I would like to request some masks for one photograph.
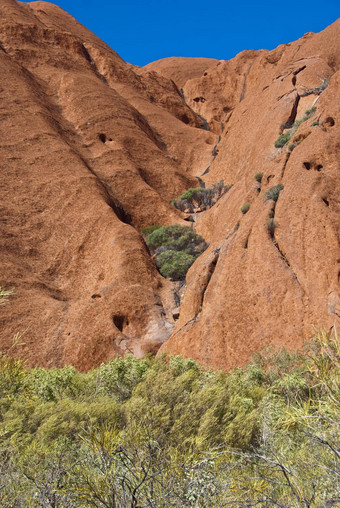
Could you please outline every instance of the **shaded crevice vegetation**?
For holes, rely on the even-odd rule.
[[[277,139],[274,144],[275,148],[280,148],[286,145],[295,133],[300,125],[304,122],[308,120],[314,115],[316,111],[316,107],[314,106],[310,109],[305,111],[304,115],[301,119],[297,120],[291,125],[287,123],[281,126],[281,130],[286,130],[286,132],[282,133]]]
[[[208,245],[200,235],[197,235],[191,227],[176,225],[169,226],[152,226],[141,231],[145,235],[146,243],[155,259],[156,265],[161,275],[172,280],[181,280],[185,279],[187,271],[194,262],[204,251]]]
[[[201,212],[210,208],[231,188],[231,185],[224,185],[224,181],[222,180],[215,184],[210,188],[201,187],[191,188],[182,194],[179,198],[172,200],[173,205],[182,212],[193,213]]]

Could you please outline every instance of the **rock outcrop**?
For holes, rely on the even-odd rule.
[[[141,68],[125,63],[116,53],[60,8],[45,2],[20,3],[15,0],[2,0],[0,11],[0,40],[1,262],[0,286],[14,290],[10,303],[0,307],[0,349],[27,359],[30,365],[56,366],[71,363],[83,371],[126,351],[138,356],[159,350],[189,356],[215,367],[229,368],[247,361],[252,353],[270,344],[294,349],[313,333],[313,326],[333,327],[339,317],[339,139],[340,21],[318,34],[306,34],[302,39],[271,51],[246,51],[229,61],[202,59],[166,59]],[[152,224],[188,224],[186,215],[172,207],[171,200],[199,182],[209,186],[221,180],[234,186],[210,209],[197,214],[195,228],[211,245],[189,270],[185,287],[180,288],[160,276],[139,231]],[[313,108],[311,116],[299,125],[286,146],[275,148],[274,141]],[[266,192],[276,184],[284,185],[277,201],[266,199]],[[244,202],[250,203],[250,210],[243,215],[240,209]],[[17,331],[23,334],[14,346],[11,340]],[[264,175],[260,184],[253,176],[260,171]]]

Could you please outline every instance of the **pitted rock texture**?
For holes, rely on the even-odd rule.
[[[318,34],[308,34],[298,41],[270,51],[246,51],[229,61],[202,59],[166,59],[141,68],[125,63],[116,53],[60,8],[45,2],[20,3],[15,0],[2,0],[0,7],[0,109],[1,223],[0,286],[15,291],[7,304],[0,307],[0,350],[26,359],[30,365],[59,366],[71,363],[83,371],[128,351],[137,356],[161,351],[188,356],[214,367],[229,368],[246,362],[253,353],[270,344],[296,349],[313,333],[313,326],[330,328],[339,320],[339,157],[340,21]],[[171,206],[171,201],[191,186],[212,185],[222,179],[233,187],[209,210],[196,214],[195,228],[211,245],[189,270],[184,287],[160,277],[139,230],[147,225],[180,223],[188,226],[188,217]],[[273,146],[277,137],[314,105],[317,112],[299,127],[287,146],[277,149]],[[280,182],[284,187],[276,203],[264,199],[267,190]],[[276,224],[272,236],[268,230],[269,212]],[[244,215],[239,211],[244,202],[250,202],[250,210]],[[264,172],[261,185],[253,179],[256,172]],[[23,334],[13,346],[12,339],[18,331]]]
[[[175,84],[162,76],[126,64],[118,55],[61,9],[45,2],[21,3],[14,0],[2,0],[0,8],[0,87],[1,111],[0,123],[1,177],[1,286],[15,290],[10,304],[1,307],[1,349],[26,358],[30,364],[52,366],[70,363],[81,369],[87,369],[118,354],[129,352],[139,356],[149,351],[154,353],[170,335],[174,325],[171,309],[176,307],[173,298],[172,284],[159,275],[139,232],[140,228],[153,224],[183,223],[183,215],[169,203],[188,187],[198,185],[190,164],[204,168],[211,156],[211,146],[205,142],[213,136],[204,128],[204,123],[185,103]],[[24,336],[13,349],[12,338],[18,331]]]
[[[294,350],[313,335],[315,328],[321,327],[327,330],[339,324],[340,310],[339,286],[340,272],[339,240],[340,208],[339,196],[340,126],[339,94],[340,90],[340,20],[319,34],[307,34],[300,40],[272,51],[244,52],[232,60],[209,68],[206,76],[188,81],[184,87],[187,102],[210,123],[211,128],[221,135],[215,158],[202,177],[208,186],[221,179],[234,186],[214,207],[199,215],[195,229],[210,242],[210,249],[197,260],[187,275],[187,289],[182,301],[180,317],[171,338],[160,350],[192,357],[215,367],[230,368],[250,359],[252,353],[270,345]],[[302,118],[314,105],[316,113],[301,124],[286,146],[276,149],[273,143],[293,122]],[[284,186],[276,203],[265,198],[267,190],[280,183]],[[219,249],[218,261],[208,282],[205,275],[211,264],[211,258],[215,249]],[[273,237],[267,229],[270,216],[276,222]],[[239,209],[246,202],[250,203],[250,210],[244,216]],[[253,178],[257,172],[263,173],[261,185]],[[206,97],[205,103],[195,103],[193,99],[198,96]],[[321,91],[323,83],[330,83]]]

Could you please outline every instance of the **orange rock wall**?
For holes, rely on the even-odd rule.
[[[8,304],[0,306],[0,349],[27,359],[30,365],[57,366],[71,363],[83,371],[126,351],[141,357],[145,352],[165,351],[192,357],[211,366],[226,368],[244,363],[252,354],[269,344],[295,348],[312,334],[313,326],[332,327],[339,317],[339,111],[340,25],[338,21],[320,34],[308,34],[298,41],[271,51],[245,51],[229,62],[200,59],[165,59],[141,68],[125,63],[117,54],[60,8],[44,2],[21,3],[14,0],[2,0],[0,7],[0,161],[1,173],[0,286],[15,290]],[[210,242],[210,247],[192,266],[182,289],[179,321],[174,321],[177,285],[160,277],[139,231],[150,224],[184,223],[185,216],[171,205],[171,200],[198,183],[198,176],[209,186],[222,179],[233,187],[213,208],[199,214],[194,228]],[[284,123],[300,118],[317,98],[315,115],[300,126],[291,141],[300,142],[293,151],[273,148]],[[285,186],[276,204],[264,200],[267,189],[280,182]],[[271,239],[266,226],[270,208],[274,210],[277,227]],[[320,86],[323,78],[330,84],[320,95],[303,96],[307,89]],[[264,172],[261,186],[256,185],[254,173]],[[244,216],[239,209],[245,201],[252,205]],[[23,335],[14,347],[12,339],[17,331]]]

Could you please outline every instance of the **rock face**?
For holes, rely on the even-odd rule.
[[[0,286],[15,290],[8,304],[0,307],[0,349],[27,359],[30,365],[58,366],[71,363],[83,371],[126,351],[138,356],[159,350],[189,356],[213,367],[229,368],[247,361],[251,354],[269,344],[295,349],[312,334],[313,326],[333,327],[339,317],[339,157],[340,21],[318,34],[306,34],[302,39],[271,51],[246,51],[229,62],[204,59],[166,59],[141,68],[125,63],[117,54],[60,8],[44,2],[23,4],[14,0],[2,0],[0,10],[0,96],[1,237]],[[199,182],[210,186],[222,179],[233,186],[211,209],[198,214],[195,228],[211,245],[189,270],[186,285],[180,289],[159,275],[139,230],[153,224],[184,224],[185,215],[171,206],[171,200]],[[287,145],[275,149],[274,141],[314,106],[317,110],[310,118],[301,123]],[[284,186],[276,202],[266,198],[266,192],[277,183]],[[16,332],[23,333],[19,341],[13,346],[12,339]],[[251,204],[245,215],[240,209],[245,201]],[[264,175],[260,184],[253,176],[260,171]]]

